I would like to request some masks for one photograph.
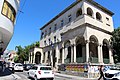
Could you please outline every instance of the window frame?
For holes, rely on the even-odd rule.
[[[100,21],[102,21],[102,17],[100,13],[98,12],[96,12],[96,19]]]
[[[4,0],[2,7],[1,14],[3,15],[11,21],[12,21],[13,25],[14,24],[16,16],[16,12],[13,6],[6,0]],[[4,13],[4,8],[5,8],[4,4],[5,6],[5,2],[7,6],[6,13]],[[10,15],[9,13],[10,11]]]
[[[87,15],[91,16],[92,17],[93,17],[93,13],[94,14],[92,9],[89,7],[87,9]]]
[[[82,15],[82,8],[79,8],[76,13],[76,18]]]

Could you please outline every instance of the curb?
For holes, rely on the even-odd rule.
[[[81,80],[88,80],[86,79],[93,80],[99,80],[96,78],[87,78],[76,76],[64,74],[59,73],[55,73],[55,76],[62,77],[70,79]]]

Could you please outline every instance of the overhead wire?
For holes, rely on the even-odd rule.
[[[25,5],[27,0],[24,0],[23,5],[22,4],[21,9],[18,9],[18,15],[16,19],[16,24],[18,20],[21,13],[25,13],[22,11]]]

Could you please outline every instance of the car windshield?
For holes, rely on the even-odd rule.
[[[51,67],[41,67],[40,70],[52,70]]]

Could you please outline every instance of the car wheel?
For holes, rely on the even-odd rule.
[[[34,79],[34,80],[38,80],[36,75]]]

